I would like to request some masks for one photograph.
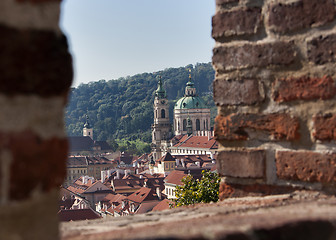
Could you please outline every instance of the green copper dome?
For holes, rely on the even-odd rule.
[[[206,104],[205,103],[200,97],[196,96],[187,96],[180,98],[176,103],[174,109],[202,109],[207,108]]]

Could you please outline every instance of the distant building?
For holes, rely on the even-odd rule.
[[[93,139],[93,129],[91,124],[89,123],[89,119],[87,115],[86,116],[86,121],[83,128],[83,136],[70,136],[68,137],[70,150],[69,148],[69,151],[70,155],[88,155],[104,153],[111,152],[113,151],[112,147],[105,141],[97,141]]]
[[[213,159],[214,159],[217,153],[218,149],[218,144],[216,140],[212,137],[210,136],[204,136],[184,135],[181,137],[172,139],[172,146],[169,148],[172,155],[208,155]]]
[[[172,155],[208,155],[214,160],[219,146],[213,137],[213,133],[210,128],[210,110],[202,99],[196,93],[196,89],[190,75],[189,76],[189,80],[186,85],[184,97],[180,98],[176,103],[174,107],[174,114],[173,127],[175,136],[174,137],[171,131],[172,127],[169,121],[169,107],[166,92],[163,87],[161,77],[160,77],[157,90],[155,91],[154,108],[154,123],[152,126],[152,155],[153,161],[150,161],[149,168],[153,173],[168,173],[173,170],[174,170],[175,166],[170,166],[171,163],[162,163],[168,159],[163,160],[163,157],[167,158],[169,152]]]
[[[109,160],[104,157],[94,157],[81,156],[77,157],[68,157],[67,162],[67,175],[63,185],[67,186],[70,185],[73,181],[79,178],[79,177],[87,175],[96,179],[100,179],[101,177],[101,171],[106,170],[112,169],[116,167],[117,167],[117,163],[118,162]]]
[[[186,85],[184,97],[180,98],[176,103],[174,107],[174,132],[175,136],[189,134],[197,135],[197,132],[203,132],[202,136],[207,134],[205,133],[210,131],[210,109],[206,105],[202,99],[196,93],[196,89],[190,75],[189,76],[189,80]],[[188,124],[189,126],[189,132],[188,129]]]
[[[163,148],[165,142],[167,146],[167,144],[169,139],[172,137],[171,126],[169,119],[169,106],[167,97],[166,92],[163,88],[162,84],[161,75],[160,77],[157,90],[155,91],[154,106],[154,122],[152,126],[152,153],[155,160],[160,159],[165,151]]]
[[[168,173],[174,170],[175,168],[175,160],[169,152],[163,156],[159,159],[156,160],[154,165],[154,167],[152,162],[150,165],[150,169],[153,169],[153,173],[157,173],[162,174]]]
[[[87,176],[82,176],[69,186],[66,188],[70,191],[73,192],[90,202],[91,207],[95,207],[95,204],[102,200],[107,194],[112,193],[112,190],[106,186],[100,181],[98,181],[91,177]]]

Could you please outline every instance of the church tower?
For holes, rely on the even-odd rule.
[[[89,136],[93,141],[93,129],[90,124],[89,122],[89,118],[87,114],[86,116],[86,121],[84,125],[83,132],[83,136]]]
[[[163,89],[161,76],[159,76],[158,87],[155,92],[154,105],[154,123],[152,126],[152,149],[154,160],[158,159],[164,154],[162,148],[163,143],[170,139],[171,135],[171,125],[169,121],[169,106],[166,91]]]

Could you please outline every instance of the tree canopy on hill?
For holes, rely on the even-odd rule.
[[[93,126],[94,136],[95,140],[104,140],[121,139],[134,140],[139,139],[146,142],[151,142],[151,134],[150,129],[153,122],[153,111],[154,91],[157,89],[158,75],[162,76],[163,85],[167,93],[170,106],[170,118],[173,119],[173,108],[176,100],[183,96],[186,82],[188,81],[189,69],[191,70],[192,78],[196,86],[198,95],[202,97],[209,106],[215,111],[212,95],[212,82],[214,78],[214,71],[210,63],[198,63],[194,66],[190,65],[178,68],[171,68],[155,73],[144,73],[108,81],[102,80],[86,84],[82,84],[71,90],[70,97],[65,116],[67,135],[74,136],[78,136],[82,135],[82,129],[85,122],[85,115],[88,114],[90,122]]]

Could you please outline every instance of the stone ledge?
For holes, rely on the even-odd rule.
[[[64,223],[60,225],[62,240],[119,239],[272,239],[280,237],[306,239],[324,239],[336,236],[336,227],[332,224],[336,223],[336,198],[316,192],[298,191],[291,194],[278,195],[263,197],[251,197],[227,199],[219,203],[203,204],[187,207],[183,207],[164,211],[126,217]]]

